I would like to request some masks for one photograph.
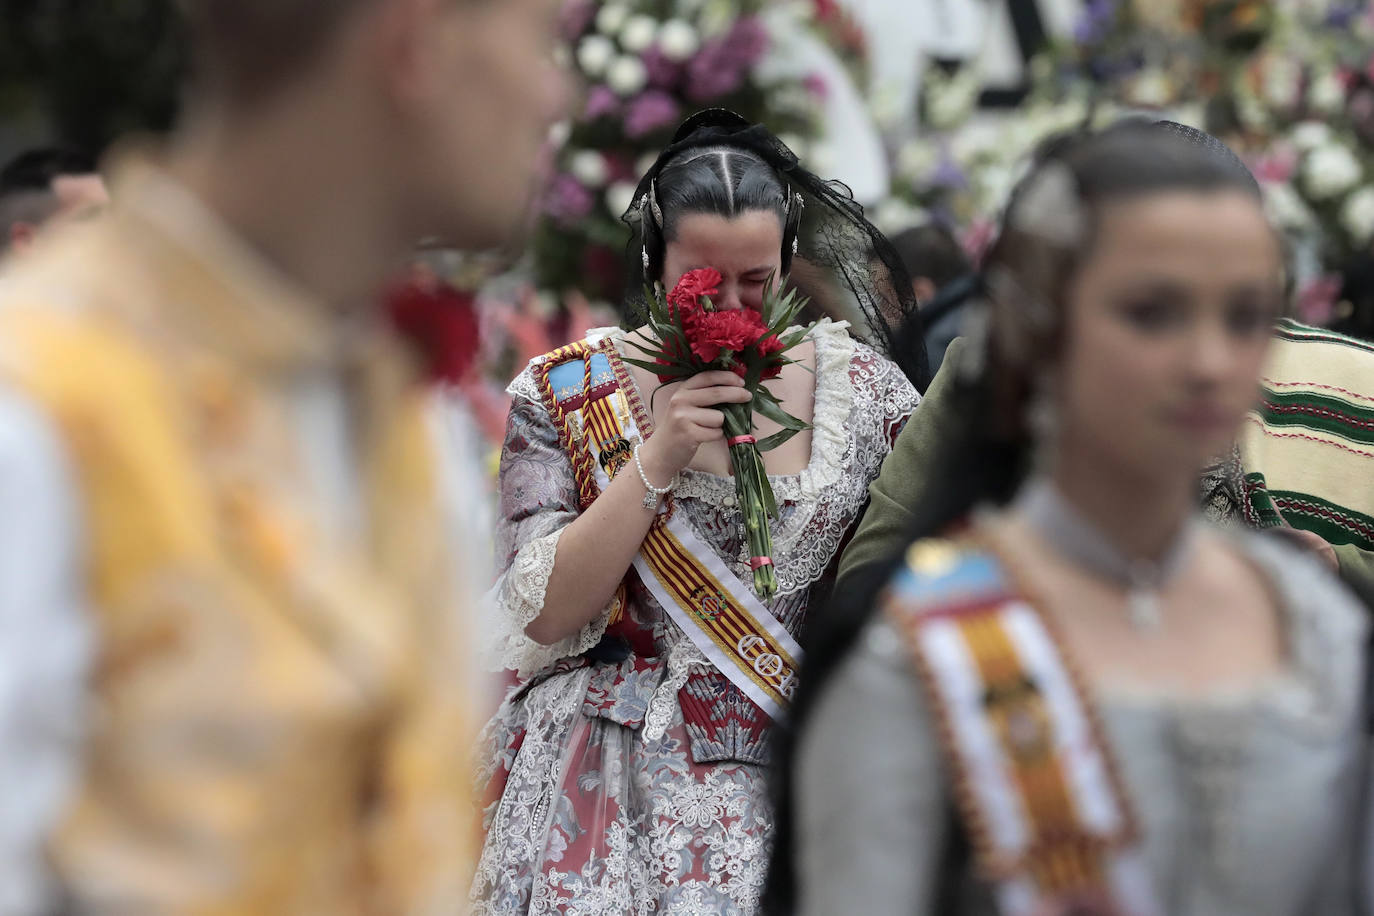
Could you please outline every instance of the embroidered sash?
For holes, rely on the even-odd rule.
[[[905,638],[934,709],[942,745],[953,776],[954,796],[981,870],[994,884],[1003,916],[1032,916],[1048,903],[1103,896],[1128,916],[1162,916],[1142,860],[1134,816],[1094,710],[1052,626],[1034,607],[1011,592],[995,556],[970,545],[934,540],[916,543],[888,593],[886,611]]]
[[[783,719],[796,682],[796,672],[801,659],[801,647],[752,592],[677,513],[670,496],[658,513],[633,564],[645,586],[714,666],[775,721]],[[535,369],[545,405],[558,426],[562,445],[572,462],[582,508],[588,507],[632,458],[634,446],[644,440],[639,419],[648,420],[633,383],[609,338],[594,345],[583,340],[553,352]],[[613,620],[624,613],[625,589],[621,584],[612,611]]]

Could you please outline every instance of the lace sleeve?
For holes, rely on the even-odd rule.
[[[562,449],[551,417],[535,397],[526,372],[512,387],[513,400],[501,459],[499,517],[497,522],[495,555],[501,575],[488,597],[490,630],[484,644],[483,661],[490,670],[515,670],[522,679],[566,657],[578,655],[598,644],[608,623],[608,609],[573,636],[548,647],[529,638],[524,629],[541,613],[561,534],[578,515],[578,499],[571,464]]]
[[[912,384],[896,364],[882,357],[870,348],[861,344],[856,351],[856,361],[871,361],[872,365],[870,369],[877,394],[876,398],[883,435],[888,451],[892,449],[898,437],[920,402],[921,398]]]

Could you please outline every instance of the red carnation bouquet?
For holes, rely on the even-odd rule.
[[[779,377],[784,366],[794,363],[785,353],[805,339],[815,325],[788,330],[807,301],[793,292],[782,294],[770,279],[765,291],[761,309],[716,310],[710,297],[716,294],[723,277],[715,269],[705,268],[687,272],[665,298],[660,287],[646,292],[650,329],[658,346],[635,345],[653,361],[626,360],[632,364],[655,373],[662,383],[680,381],[706,370],[731,370],[741,377],[752,396],[751,403],[720,405],[733,473],[752,558],[754,590],[764,600],[776,594],[778,583],[772,559],[772,541],[768,519],[778,514],[775,498],[760,453],[773,449],[810,426],[785,412],[778,400],[761,382]],[[757,441],[752,434],[755,411],[782,427],[776,434]]]

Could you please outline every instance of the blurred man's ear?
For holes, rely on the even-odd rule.
[[[935,283],[930,279],[926,277],[915,277],[912,282],[913,291],[917,302],[923,304],[933,298],[937,290]]]
[[[31,223],[17,222],[10,227],[6,251],[22,255],[32,247],[38,228]]]

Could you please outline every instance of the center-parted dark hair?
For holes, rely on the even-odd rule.
[[[930,378],[924,349],[898,349],[897,332],[905,323],[921,321],[910,279],[889,240],[867,218],[848,187],[839,181],[825,180],[806,169],[791,150],[761,124],[753,124],[730,110],[708,109],[690,116],[638,183],[632,204],[621,218],[631,231],[627,252],[627,293],[623,317],[626,328],[637,327],[647,319],[642,289],[662,280],[664,252],[682,217],[692,213],[712,213],[728,217],[759,210],[775,213],[783,224],[781,263],[785,274],[794,267],[810,281],[821,283],[827,294],[847,299],[846,309],[854,319],[850,332],[895,362],[918,390],[923,392]]]
[[[751,151],[721,146],[689,150],[666,164],[654,184],[652,199],[659,210],[650,210],[644,223],[642,241],[649,260],[645,276],[656,281],[661,280],[667,243],[676,239],[681,218],[695,214],[710,214],[732,219],[746,213],[761,211],[775,214],[783,230],[782,267],[784,274],[789,269],[797,226],[794,217],[800,217],[787,186],[770,165]]]
[[[947,428],[926,431],[941,443],[926,487],[913,507],[908,542],[948,532],[981,504],[1004,505],[1014,495],[1029,470],[1032,442],[1024,419],[1036,374],[1060,355],[1067,290],[1083,264],[1092,257],[1100,208],[1111,202],[1177,191],[1204,193],[1238,192],[1259,200],[1259,188],[1250,172],[1224,145],[1207,134],[1167,122],[1128,121],[1098,132],[1063,135],[1040,146],[1028,175],[1018,184],[1004,213],[1001,233],[986,257],[977,283],[971,284],[971,305],[988,320],[986,341],[972,340],[961,364],[946,360],[940,373],[953,372]],[[904,555],[905,550],[848,575],[837,587],[834,600],[811,614],[802,641],[807,655],[788,726],[775,729],[777,767],[773,789],[777,815],[774,858],[764,897],[765,913],[791,914],[797,901],[793,797],[797,744],[828,683],[879,606],[880,595]],[[856,748],[855,753],[882,753],[882,748]]]

